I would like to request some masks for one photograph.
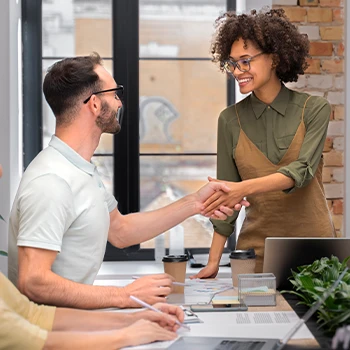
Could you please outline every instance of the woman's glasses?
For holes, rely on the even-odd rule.
[[[231,59],[226,60],[221,63],[222,67],[226,70],[226,72],[232,75],[234,71],[237,67],[241,72],[247,72],[251,69],[250,62],[255,58],[265,53],[261,52],[256,55],[246,58],[245,58],[235,61]]]

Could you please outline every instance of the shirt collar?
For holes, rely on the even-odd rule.
[[[287,105],[289,101],[289,96],[290,92],[288,88],[286,88],[283,83],[280,91],[276,97],[270,105],[270,107],[277,111],[280,115],[285,116]],[[258,119],[259,119],[267,107],[265,103],[258,99],[254,93],[252,93],[250,99],[252,107],[253,110],[257,120]]]
[[[57,136],[53,135],[49,144],[49,147],[53,147],[54,148],[60,153],[68,160],[77,167],[83,171],[91,175],[93,175],[95,170],[95,166],[91,163],[87,161],[76,152],[64,142],[60,139]]]

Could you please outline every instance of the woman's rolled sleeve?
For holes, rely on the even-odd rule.
[[[331,110],[329,103],[323,97],[312,97],[306,109],[304,119],[306,128],[306,132],[303,143],[301,147],[298,159],[286,166],[280,168],[277,172],[281,173],[291,178],[295,181],[295,186],[284,191],[286,193],[290,193],[299,188],[307,186],[314,177],[321,159],[328,128]]]

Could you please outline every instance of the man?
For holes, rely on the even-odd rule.
[[[118,118],[122,103],[118,95],[123,89],[103,67],[100,56],[96,54],[90,56],[65,59],[53,65],[46,75],[43,86],[44,95],[56,118],[56,131],[48,147],[33,160],[24,174],[11,211],[9,230],[9,277],[23,293],[33,300],[41,303],[80,308],[131,307],[137,306],[128,297],[133,295],[151,304],[163,301],[171,291],[173,279],[165,273],[141,278],[123,288],[92,286],[103,259],[107,240],[116,247],[122,248],[151,239],[193,215],[201,212],[204,201],[217,191],[227,191],[226,185],[219,183],[209,183],[194,194],[189,195],[170,205],[155,211],[123,215],[118,211],[116,199],[106,191],[94,165],[90,161],[97,147],[102,133],[118,133],[121,127]],[[213,218],[224,219],[234,212],[226,207],[221,207],[214,212]]]
[[[48,306],[39,306],[29,301],[27,297],[23,296],[4,275],[0,272],[0,350],[10,349],[14,350],[19,349],[33,350],[40,349],[118,349],[127,346],[132,346],[156,341],[171,340],[177,337],[175,332],[178,328],[176,321],[183,322],[184,317],[183,312],[179,307],[167,304],[158,304],[154,306],[163,312],[148,311],[150,310],[130,313],[100,312],[59,308]]]

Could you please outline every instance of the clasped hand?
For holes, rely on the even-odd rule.
[[[239,189],[239,183],[229,182],[215,179],[208,177],[209,182],[218,182],[226,185],[229,189],[229,191],[219,191],[214,193],[205,201],[203,205],[204,209],[202,209],[201,214],[207,217],[215,218],[215,212],[219,210],[223,207],[232,208],[236,211],[240,210],[243,205],[247,207],[251,204],[243,198],[244,196]]]

